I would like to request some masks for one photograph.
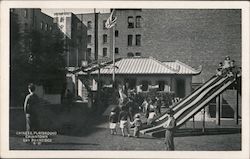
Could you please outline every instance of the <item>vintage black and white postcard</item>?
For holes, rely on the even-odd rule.
[[[129,1],[71,1],[2,1],[1,7],[1,157],[5,158],[10,157],[36,157],[127,158],[249,158],[249,2],[199,2]]]

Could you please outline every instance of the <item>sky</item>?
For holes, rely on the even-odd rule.
[[[88,13],[94,13],[94,8],[70,8],[72,9],[66,8],[42,8],[42,10],[41,8],[42,12],[52,17],[53,17],[54,13],[59,12],[71,12],[75,14]],[[105,13],[110,12],[110,9],[108,8],[100,8],[96,9],[96,13],[97,12]]]

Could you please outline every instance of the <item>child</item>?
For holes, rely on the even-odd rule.
[[[150,125],[151,124],[153,120],[156,115],[155,108],[153,104],[155,101],[154,101],[150,103],[149,106],[149,114],[147,120],[147,125]]]
[[[161,99],[159,98],[158,97],[154,104],[155,108],[156,115],[160,115],[161,113]]]
[[[237,73],[235,64],[235,60],[232,60],[230,64],[230,68],[229,71],[231,71],[227,74],[230,76],[235,76],[236,72]]]
[[[124,129],[126,129],[128,136],[129,138],[130,136],[128,125],[128,120],[129,116],[127,110],[126,112],[125,106],[122,106],[121,109],[119,116],[118,121],[120,121],[120,126],[123,138],[124,136],[125,138],[125,134]]]
[[[143,112],[144,113],[146,114],[146,111],[148,107],[148,102],[147,98],[144,98],[144,100],[142,104],[141,105]]]
[[[231,64],[231,60],[229,56],[226,56],[225,60],[224,61],[223,69],[225,70],[226,74],[230,71]]]
[[[216,75],[219,76],[221,76],[223,72],[223,63],[221,62],[220,61],[219,66],[216,71]]]
[[[147,119],[149,115],[150,105],[152,104],[152,100],[153,99],[149,98],[147,99],[147,103],[145,111],[145,116]]]
[[[126,106],[128,109],[128,113],[130,121],[133,121],[133,118],[135,110],[135,103],[132,97],[129,97],[128,100],[127,104],[126,102]]]
[[[117,134],[116,130],[116,126],[118,119],[117,114],[115,110],[116,109],[113,109],[110,114],[109,119],[109,123],[110,127],[111,135]]]
[[[142,123],[141,119],[140,118],[140,114],[136,114],[135,117],[134,121],[130,123],[130,124],[134,126],[134,135],[133,133],[134,137],[139,137],[139,133]]]

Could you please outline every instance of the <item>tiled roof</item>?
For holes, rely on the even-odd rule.
[[[191,67],[179,61],[171,62],[162,62],[155,59],[151,57],[149,58],[135,57],[137,58],[124,58],[121,60],[116,62],[115,65],[117,67],[115,71],[115,74],[198,74],[199,72]],[[101,69],[100,72],[102,74],[111,74],[113,73],[113,69],[112,64]],[[98,72],[99,71],[95,71],[91,73],[93,74],[97,74]]]
[[[163,62],[163,63],[168,66],[177,71],[177,74],[198,74],[202,71],[201,70],[197,70],[180,61],[176,60],[177,61],[173,61]]]

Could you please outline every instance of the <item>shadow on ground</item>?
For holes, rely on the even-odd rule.
[[[230,134],[234,134],[241,133],[241,129],[239,128],[206,128],[204,132],[203,133],[202,129],[198,129],[182,128],[184,129],[180,129],[176,130],[175,135],[175,137],[183,137],[194,136],[211,135],[217,135]],[[165,132],[163,131],[161,132],[159,132],[151,135],[154,137],[163,137],[165,136]]]
[[[62,131],[58,134],[65,135],[79,137],[86,137],[92,134],[93,133],[101,131],[107,128],[101,127],[98,126],[108,122],[108,117],[102,116],[98,114],[95,114],[93,113],[86,122],[82,126],[78,126],[78,130],[76,132],[73,128],[72,130],[72,125],[64,125],[64,127],[62,127]]]

